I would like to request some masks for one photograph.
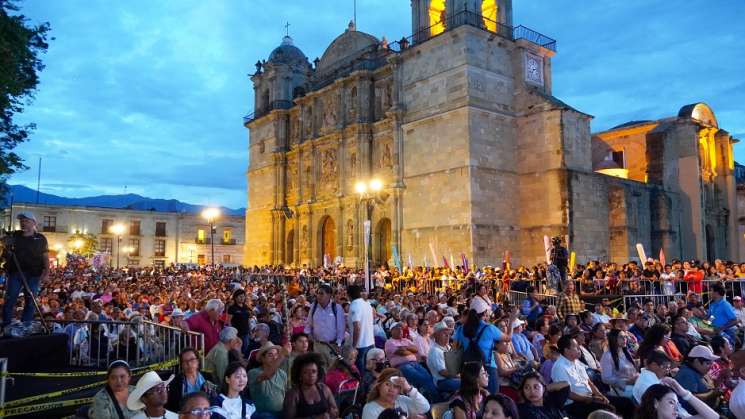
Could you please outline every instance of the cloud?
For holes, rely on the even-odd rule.
[[[247,164],[247,133],[240,118],[253,110],[253,90],[248,76],[257,60],[265,59],[280,42],[289,21],[291,35],[310,60],[321,56],[331,41],[344,31],[353,14],[352,2],[292,0],[280,3],[270,0],[224,0],[217,2],[182,0],[176,2],[85,0],[54,1],[26,0],[21,11],[35,22],[50,21],[55,39],[50,45],[36,98],[22,118],[39,126],[30,141],[17,148],[31,168],[10,181],[35,185],[36,156],[43,156],[42,183],[72,196],[102,192],[121,193],[124,187],[150,197],[175,198],[197,203],[196,199],[218,200],[211,203],[235,207],[245,206],[245,171]],[[722,127],[732,132],[745,132],[745,83],[740,72],[745,68],[745,54],[739,54],[744,36],[745,2],[678,2],[673,8],[667,0],[594,1],[549,0],[537,2],[514,2],[514,21],[558,40],[558,54],[552,59],[554,94],[574,107],[595,116],[592,127],[595,132],[632,119],[651,119],[674,115],[684,104],[703,101],[713,106]],[[357,0],[358,29],[392,41],[411,34],[410,2],[397,0]],[[738,146],[735,153],[743,161],[745,148]]]

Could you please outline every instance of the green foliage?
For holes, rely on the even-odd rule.
[[[81,255],[87,257],[91,257],[96,253],[98,244],[97,238],[94,234],[76,232],[68,238],[67,245],[68,252]]]
[[[48,49],[47,34],[50,28],[49,23],[43,23],[39,25],[32,25],[24,15],[18,14],[19,8],[16,0],[0,0],[0,194],[4,195],[7,188],[6,182],[9,176],[18,171],[26,169],[20,157],[12,151],[18,144],[27,140],[30,134],[35,128],[35,124],[19,125],[14,122],[14,115],[23,112],[24,107],[33,99],[39,80],[38,73],[45,68],[39,56]]]

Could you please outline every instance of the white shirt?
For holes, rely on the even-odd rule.
[[[173,412],[166,410],[164,416],[162,416],[158,417],[158,419],[162,418],[169,419],[178,419],[179,415]],[[131,418],[132,419],[141,419],[156,418],[154,417],[150,417],[145,414],[143,410]]]
[[[633,397],[637,404],[640,404],[644,392],[651,386],[655,384],[661,384],[659,378],[652,372],[645,368],[642,368],[632,390]],[[678,418],[686,419],[691,416],[678,401],[677,409],[678,411]],[[730,402],[730,408],[731,406],[731,400]],[[742,417],[745,419],[745,416]]]
[[[738,309],[733,307],[737,318],[741,326],[745,325],[745,306],[741,307],[743,308]]]
[[[246,416],[241,418],[243,400],[240,396],[235,398],[229,398],[222,393],[219,398],[222,400],[222,405],[217,407],[216,413],[218,413],[227,419],[241,419],[250,418],[256,410],[255,406],[252,404],[246,403]]]
[[[443,347],[436,343],[433,343],[430,347],[429,353],[427,355],[427,366],[429,370],[433,377],[435,383],[447,377],[440,376],[439,371],[446,370],[446,364],[445,360],[444,353],[445,352],[450,350],[450,346]]]
[[[739,419],[745,419],[745,380],[739,379],[738,383],[734,390],[732,391],[730,400],[729,401],[729,407],[732,413]]]
[[[579,395],[588,396],[592,396],[592,389],[589,384],[590,380],[588,376],[584,365],[579,360],[571,361],[561,355],[554,364],[551,371],[551,378],[553,383],[563,381],[569,383],[571,392]],[[573,401],[568,398],[566,405],[571,404]]]
[[[374,344],[373,308],[368,302],[361,298],[357,298],[349,305],[349,330],[351,335],[353,336],[355,322],[359,322],[360,330],[359,335],[359,339],[355,348],[363,348],[375,345]]]
[[[430,405],[428,401],[424,396],[420,394],[416,388],[412,387],[409,396],[401,395],[398,396],[394,404],[394,408],[398,408],[408,413],[408,417],[423,414],[430,410]],[[362,413],[362,419],[377,419],[382,411],[386,409],[374,400],[365,404]]]

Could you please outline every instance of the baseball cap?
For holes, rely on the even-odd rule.
[[[513,329],[519,327],[525,324],[524,320],[516,319],[512,322],[511,327]]]
[[[742,297],[738,296],[736,296],[733,298],[733,302],[735,300],[742,300]]]
[[[32,212],[28,211],[21,211],[17,214],[16,218],[19,219],[24,218],[32,220],[35,223],[37,223],[37,220]]]
[[[447,324],[445,322],[441,321],[442,322],[437,322],[433,327],[433,333],[436,333],[445,330],[449,330],[449,328]]]
[[[702,358],[713,361],[721,358],[718,356],[713,354],[712,350],[707,346],[701,345],[697,345],[691,349],[688,355],[688,358]]]

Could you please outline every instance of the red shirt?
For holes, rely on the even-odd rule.
[[[189,317],[186,321],[191,331],[202,333],[204,334],[205,354],[209,352],[217,343],[219,340],[219,334],[225,324],[220,320],[219,320],[213,324],[210,319],[206,311],[200,311],[200,312]]]
[[[689,284],[689,291],[693,291],[695,293],[699,294],[703,292],[702,282],[704,278],[704,273],[701,271],[688,271],[684,277],[684,278]]]

